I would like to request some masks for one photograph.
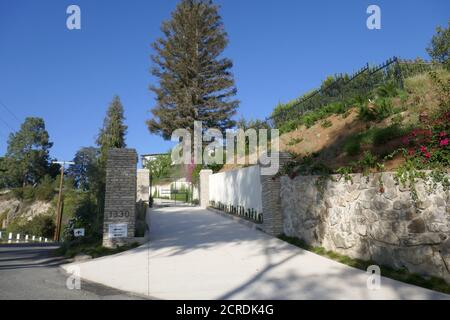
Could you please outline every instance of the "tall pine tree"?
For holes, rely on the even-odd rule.
[[[220,56],[227,45],[228,39],[217,6],[207,0],[181,0],[169,21],[164,22],[161,27],[164,37],[156,40],[152,46],[157,54],[151,56],[154,64],[151,72],[159,81],[159,86],[153,86],[149,89],[155,93],[157,104],[152,110],[153,118],[147,121],[150,132],[158,134],[169,140],[174,129],[180,128],[193,129],[194,120],[203,121],[204,126],[217,128],[224,130],[233,127],[236,123],[230,118],[235,114],[239,101],[231,99],[236,93],[233,76],[230,70],[232,66],[232,60]]]
[[[125,137],[127,131],[127,127],[124,123],[125,118],[124,115],[124,109],[119,97],[120,96],[115,96],[112,101],[109,107],[102,127],[96,141],[100,149],[101,157],[101,162],[105,163],[107,156],[108,150],[112,148],[126,148]]]
[[[98,211],[96,228],[101,235],[101,233],[103,222],[104,208],[106,177],[106,163],[109,149],[116,148],[126,148],[125,137],[128,128],[124,123],[124,109],[119,97],[115,96],[108,109],[102,128],[101,128],[96,142],[100,150],[100,154],[97,165],[90,170],[92,175],[90,183],[90,189],[96,194]]]
[[[17,133],[11,133],[8,140],[8,146],[4,166],[7,170],[6,176],[10,182],[11,186],[17,186],[37,183],[41,178],[50,173],[52,166],[50,163],[49,152],[53,144],[49,139],[49,135],[46,129],[44,120],[41,118],[31,117],[27,117]]]

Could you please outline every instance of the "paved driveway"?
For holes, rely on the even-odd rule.
[[[235,221],[212,212],[194,207],[167,207],[152,210],[150,217],[151,223],[150,242],[138,248],[113,256],[105,257],[80,264],[82,278],[124,290],[162,299],[441,299],[450,297],[445,295],[385,278],[381,279],[381,289],[376,291],[368,290],[366,285],[367,277],[366,273],[298,248],[261,232],[247,227]]]
[[[97,284],[82,281],[81,286],[81,290],[69,290],[66,285],[68,275],[58,266],[65,262],[63,258],[55,256],[54,252],[58,247],[51,244],[31,244],[6,244],[0,245],[0,300],[21,299],[27,300],[31,299],[36,300],[58,300],[69,299],[73,300],[122,299],[137,299],[138,297],[110,288]]]

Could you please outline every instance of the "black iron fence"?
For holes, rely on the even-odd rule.
[[[274,127],[280,127],[286,122],[301,116],[306,113],[317,109],[329,104],[335,103],[343,104],[343,108],[349,106],[356,101],[366,100],[370,97],[370,93],[378,86],[387,82],[392,82],[398,89],[403,89],[404,79],[421,73],[429,71],[437,66],[433,63],[420,60],[402,60],[396,57],[392,57],[379,65],[371,66],[367,63],[364,67],[351,75],[345,74],[336,75],[331,81],[326,81],[321,87],[306,95],[296,101],[283,105],[278,106],[270,117],[266,120]]]

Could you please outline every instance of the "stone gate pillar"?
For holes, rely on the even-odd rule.
[[[150,171],[147,169],[138,169],[137,172],[137,201],[143,201],[147,203],[149,202],[150,194]]]
[[[263,230],[270,235],[277,236],[283,233],[283,219],[281,205],[280,189],[281,191],[280,177],[273,175],[260,175],[262,192],[262,202],[263,224]],[[290,154],[285,152],[279,152],[278,162],[279,160],[279,171],[291,158]]]
[[[136,191],[137,165],[137,152],[133,149],[116,149],[109,150],[108,155],[106,171],[106,185],[103,236],[103,246],[108,247],[115,247],[127,244],[133,241],[135,230]]]
[[[199,189],[200,197],[200,206],[203,208],[207,208],[209,205],[209,177],[213,172],[212,170],[208,169],[204,169],[200,171],[199,176],[200,184],[199,182],[200,191]]]

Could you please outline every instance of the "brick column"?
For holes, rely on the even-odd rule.
[[[261,175],[262,199],[263,226],[263,230],[270,235],[277,236],[283,233],[283,220],[281,206],[281,201],[280,192],[281,186],[279,177],[272,175]],[[291,158],[290,154],[285,152],[279,152],[279,170],[281,170],[282,166],[288,162]]]
[[[133,149],[111,149],[108,154],[106,173],[106,184],[104,222],[103,235],[103,246],[108,247],[115,247],[132,242],[134,238],[135,228],[135,220],[136,198],[137,152]]]
[[[199,189],[200,195],[200,206],[203,208],[207,208],[209,205],[209,177],[213,172],[212,170],[208,169],[204,169],[199,172],[200,185],[200,191]]]

